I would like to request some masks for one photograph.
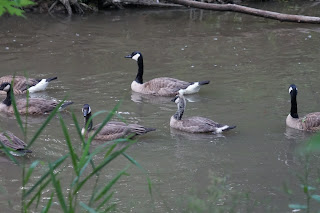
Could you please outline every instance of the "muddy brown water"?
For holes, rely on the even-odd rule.
[[[0,19],[0,75],[16,73],[22,75],[26,73],[31,77],[45,77],[58,76],[58,80],[50,85],[48,89],[36,96],[61,100],[66,97],[74,102],[72,108],[82,125],[81,107],[85,103],[90,104],[93,111],[110,110],[121,100],[119,112],[127,121],[158,129],[143,136],[128,150],[128,154],[134,158],[147,170],[153,185],[153,201],[149,194],[146,176],[138,168],[131,166],[129,170],[130,176],[122,178],[114,189],[116,193],[114,199],[120,212],[181,212],[185,207],[185,202],[194,190],[202,198],[210,184],[209,172],[221,177],[228,176],[228,182],[235,191],[250,192],[252,197],[261,203],[254,210],[261,213],[274,208],[276,212],[291,212],[288,208],[289,199],[282,190],[282,183],[287,182],[295,187],[299,184],[295,175],[301,165],[294,152],[296,147],[311,135],[285,128],[285,119],[290,110],[288,88],[292,82],[299,87],[298,102],[300,115],[318,110],[320,105],[319,90],[319,52],[320,28],[316,25],[285,23],[232,13],[222,13],[194,10],[127,10],[109,12],[83,17],[75,17],[69,20],[42,15],[28,15],[26,19],[4,17]],[[144,80],[165,76],[191,81],[210,80],[210,84],[202,88],[198,94],[190,96],[184,116],[197,115],[207,117],[222,123],[237,125],[236,129],[223,135],[201,134],[188,134],[170,129],[169,120],[176,110],[176,105],[167,98],[145,96],[131,92],[130,85],[136,76],[137,66],[135,61],[123,57],[135,50],[141,51],[144,57],[145,72]],[[37,159],[51,162],[67,153],[67,148],[58,119],[54,119],[32,147],[33,153],[24,159],[28,164]],[[0,195],[1,206],[9,212],[20,212],[20,187],[21,171],[1,155],[0,168],[0,184],[4,191]],[[129,163],[123,156],[107,167],[101,178],[107,181]],[[12,130],[17,136],[22,136],[14,118],[2,114],[0,118],[1,128]],[[69,128],[75,146],[81,146],[70,115],[65,112],[63,116]],[[28,136],[32,136],[45,118],[38,117],[29,119]],[[50,194],[45,194],[39,205],[44,207]],[[89,191],[83,193],[81,200],[88,200]],[[59,178],[67,181],[73,177],[65,174]],[[33,180],[38,178],[42,171],[40,167]],[[101,116],[93,120],[95,124],[102,121]],[[302,193],[297,193],[297,199],[303,200]],[[54,202],[53,209],[59,209]]]

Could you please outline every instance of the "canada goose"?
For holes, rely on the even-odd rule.
[[[320,112],[316,112],[310,113],[299,119],[298,113],[297,110],[297,99],[296,99],[298,91],[296,85],[292,84],[291,84],[289,88],[289,93],[291,97],[291,107],[290,114],[287,116],[286,121],[286,125],[289,127],[300,130],[311,131],[315,131],[320,129]]]
[[[209,84],[210,81],[189,82],[183,81],[177,79],[165,77],[155,78],[147,82],[143,83],[143,70],[144,72],[143,63],[143,55],[139,52],[135,51],[131,54],[124,57],[126,58],[130,58],[137,61],[138,67],[138,72],[136,78],[131,85],[131,89],[136,92],[146,94],[150,94],[160,96],[173,96],[177,94],[180,89],[182,89],[183,94],[191,94],[195,93],[199,91],[201,85]]]
[[[50,82],[57,79],[57,77],[50,78],[44,79],[39,79],[27,78],[23,76],[15,76],[7,75],[9,76],[4,76],[0,78],[0,84],[7,82],[9,82],[11,83],[14,77],[14,84],[13,88],[14,94],[25,94],[28,89],[30,93],[32,93],[45,90]],[[1,94],[5,94],[6,93],[1,91],[0,95]]]
[[[182,92],[179,92],[179,96],[178,94],[172,101],[176,103],[178,107],[178,109],[176,113],[171,117],[170,121],[170,125],[171,127],[182,131],[194,133],[205,133],[207,132],[220,133],[227,130],[233,129],[237,126],[230,126],[217,123],[209,119],[202,117],[195,116],[184,119],[182,119],[183,114],[186,106],[186,101],[184,97]]]
[[[33,152],[27,149],[26,148],[27,144],[23,141],[17,137],[12,133],[8,131],[0,133],[0,140],[5,147],[9,148],[11,154],[16,155],[22,155],[26,153],[30,153]],[[1,148],[1,144],[0,146]]]
[[[104,126],[100,132],[96,135],[94,139],[99,140],[103,140],[108,141],[113,140],[131,135],[131,134],[138,135],[142,135],[146,133],[151,131],[155,131],[157,129],[151,128],[147,128],[143,126],[136,124],[127,124],[123,122],[119,122],[111,121]],[[88,126],[87,131],[85,129],[86,125],[91,116],[91,108],[88,104],[84,104],[83,108],[82,109],[83,115],[85,118],[84,126],[82,129],[82,135],[84,135],[87,137],[92,135],[98,129],[101,124],[98,124],[94,126],[93,125],[92,119]]]
[[[49,100],[38,98],[29,98],[27,104],[27,99],[23,98],[24,99],[20,99],[16,100],[16,105],[18,110],[20,114],[25,114],[28,112],[29,115],[41,115],[47,113],[49,113],[54,110],[54,108],[60,103],[57,101],[53,100]],[[10,83],[2,83],[0,86],[0,91],[5,91],[7,94],[6,99],[1,103],[0,104],[0,111],[13,114],[14,112],[13,108],[11,104],[11,95],[10,91],[11,85]],[[62,104],[61,109],[62,109],[69,105],[73,103],[74,102],[64,102],[66,103]]]

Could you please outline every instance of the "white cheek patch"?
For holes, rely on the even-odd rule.
[[[3,90],[7,92],[10,90],[10,85],[7,85]]]
[[[136,54],[131,58],[136,61],[137,61],[140,56],[140,54]]]
[[[91,107],[89,105],[88,114],[92,113],[91,112]]]
[[[289,95],[290,93],[293,89],[291,86],[289,89]]]

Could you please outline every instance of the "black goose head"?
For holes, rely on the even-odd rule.
[[[140,52],[136,51],[133,52],[129,55],[125,56],[125,58],[130,58],[136,61],[143,59],[142,58],[142,54]]]
[[[292,96],[296,96],[298,94],[298,90],[295,84],[291,84],[289,88],[289,94]]]
[[[9,92],[11,87],[11,84],[6,82],[4,84],[3,82],[0,86],[0,90],[7,92]]]
[[[82,110],[84,118],[85,117],[89,117],[90,114],[91,116],[91,106],[90,108],[89,104],[84,104]]]

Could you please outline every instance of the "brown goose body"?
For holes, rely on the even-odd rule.
[[[135,81],[132,82],[131,87],[132,90],[139,93],[155,95],[162,96],[173,96],[177,95],[179,90],[181,89],[185,89],[192,84],[192,83],[172,78],[166,77],[159,77],[161,78],[156,78],[142,84],[140,84]]]
[[[183,92],[183,94],[193,94],[199,92],[201,86],[211,83],[208,81],[190,82],[182,81],[177,79],[166,77],[155,78],[147,82],[143,83],[143,74],[144,70],[143,65],[143,58],[141,53],[136,51],[125,57],[130,58],[137,61],[138,67],[138,72],[135,80],[131,84],[131,89],[135,92],[144,94],[148,94],[158,96],[173,96],[177,95],[179,90]]]
[[[54,108],[60,103],[58,102],[53,100],[49,100],[38,98],[29,98],[28,102],[28,106],[27,104],[27,100],[25,99],[20,99],[16,100],[16,105],[19,112],[19,114],[27,114],[27,111],[29,115],[40,115],[44,114],[49,113],[54,110]],[[8,106],[4,103],[0,103],[0,112],[4,112],[12,114],[14,113],[13,107],[12,105]]]
[[[289,127],[301,130],[310,131],[319,131],[320,129],[320,112],[314,112],[306,115],[302,118],[297,119],[292,117],[290,114],[287,116],[286,123]]]
[[[297,110],[297,95],[298,91],[296,85],[292,84],[289,88],[289,93],[291,97],[291,107],[290,114],[287,116],[286,121],[286,125],[289,127],[300,130],[307,131],[316,131],[320,130],[320,112],[316,112],[310,113],[301,118],[299,118]]]
[[[179,120],[175,119],[173,115],[170,120],[170,126],[173,128],[183,131],[193,133],[202,133],[213,132],[217,132],[219,128],[221,128],[225,126],[207,118],[196,116],[186,118]]]
[[[40,98],[29,98],[27,103],[27,99],[23,98],[21,99],[17,99],[16,102],[16,106],[19,113],[20,114],[38,115],[42,115],[48,113],[49,113],[54,110],[54,109],[59,103],[58,101],[52,100],[48,100]],[[11,100],[11,95],[10,90],[12,85],[8,83],[4,83],[0,85],[0,91],[5,91],[7,94],[6,99],[1,103],[0,104],[0,112],[4,112],[6,113],[13,114],[14,112],[13,105],[12,107]],[[64,102],[66,103],[62,104],[61,109],[65,108],[67,106],[73,103],[74,102]]]
[[[137,135],[142,135],[155,130],[154,128],[147,128],[141,125],[137,124],[127,124],[123,122],[111,121],[107,123],[95,137],[94,139],[97,140],[101,140],[108,141],[126,137],[132,135],[133,137]],[[93,135],[97,129],[102,125],[98,124],[94,126],[92,126],[92,118],[88,126],[88,128],[85,132],[85,127],[83,127],[82,132],[82,134],[86,136],[84,137],[89,137]],[[84,126],[86,126],[91,116],[91,109],[89,105],[85,103],[82,110],[85,118],[85,122]]]
[[[183,114],[186,106],[186,101],[183,95],[181,93],[175,97],[172,101],[173,101],[177,104],[178,108],[177,112],[171,117],[170,122],[170,127],[183,131],[193,133],[221,133],[224,131],[232,129],[236,127],[237,126],[230,126],[222,124],[220,124],[214,121],[207,118],[196,116],[191,117],[182,119]]]
[[[27,149],[26,148],[27,144],[23,141],[17,137],[11,132],[9,131],[4,132],[0,133],[0,141],[1,141],[3,145],[12,150],[24,153],[30,153],[31,151]]]
[[[13,79],[14,84],[13,89],[14,94],[25,94],[27,91],[27,89],[35,86],[38,84],[39,89],[37,91],[37,88],[29,90],[31,92],[41,91],[45,89],[50,81],[57,79],[55,76],[54,78],[42,79],[38,80],[33,78],[27,78],[23,76],[14,76],[14,79],[12,75],[8,75],[0,78],[0,84],[4,83],[6,82],[11,83]],[[0,94],[6,94],[4,91],[0,91]],[[39,83],[41,84],[43,85],[39,85]]]
[[[127,137],[130,135],[134,136],[133,137],[137,135],[141,135],[145,134],[150,131],[154,131],[155,129],[150,128],[146,128],[143,126],[136,124],[126,124],[122,122],[108,122],[102,129],[95,137],[94,139],[97,140],[101,140],[108,141],[115,140],[121,138]],[[91,136],[93,135],[95,131],[99,128],[101,124],[99,124],[92,127],[92,128],[86,135],[86,137]]]

